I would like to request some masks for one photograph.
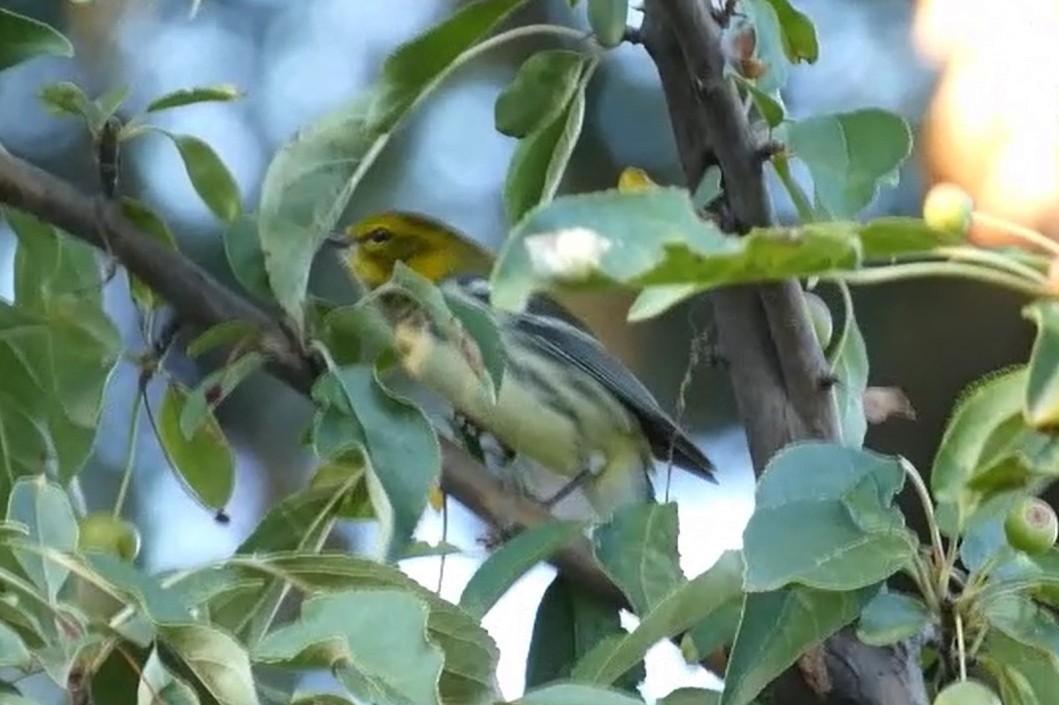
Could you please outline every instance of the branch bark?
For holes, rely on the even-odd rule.
[[[709,165],[719,165],[724,188],[723,221],[739,233],[774,221],[764,182],[762,157],[737,94],[725,77],[720,27],[703,0],[646,0],[640,38],[658,70],[687,184],[694,190]],[[719,345],[729,370],[739,411],[744,423],[755,472],[760,474],[771,457],[790,442],[810,439],[839,440],[838,422],[829,391],[829,369],[804,313],[800,285],[794,280],[774,284],[732,287],[711,294]],[[847,630],[840,632],[774,684],[765,700],[777,703],[816,703],[872,705],[925,705],[928,701],[918,661],[919,645],[911,641],[886,650],[863,645]]]

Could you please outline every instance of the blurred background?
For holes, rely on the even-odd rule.
[[[48,116],[35,98],[41,84],[72,80],[93,97],[120,83],[131,87],[130,109],[140,109],[159,94],[198,85],[232,83],[247,94],[235,103],[197,105],[159,114],[155,124],[209,141],[243,189],[246,209],[255,210],[262,176],[273,154],[300,126],[354,98],[375,76],[389,51],[453,10],[452,0],[203,0],[196,18],[189,19],[189,0],[99,0],[81,5],[64,0],[0,0],[1,6],[43,19],[64,31],[76,43],[76,59],[37,59],[0,74],[0,141],[7,149],[94,191],[94,170],[88,136],[76,121]],[[918,145],[896,188],[882,191],[868,214],[916,214],[925,189],[938,180],[956,181],[972,193],[981,207],[1059,236],[1059,6],[1052,0],[795,0],[817,25],[822,53],[816,66],[792,68],[784,97],[792,118],[873,106],[900,113],[913,127]],[[901,453],[926,470],[956,393],[981,373],[1025,358],[1033,335],[1015,295],[948,279],[854,290],[872,364],[871,384],[902,387],[918,413],[915,421],[896,420],[870,430],[867,444],[878,451]],[[414,116],[387,147],[350,205],[349,219],[387,206],[418,210],[445,219],[495,248],[506,230],[500,189],[515,142],[493,130],[493,100],[524,58],[542,44],[526,41],[492,51],[450,79]],[[230,524],[222,525],[189,499],[169,469],[147,424],[142,424],[130,515],[144,531],[143,565],[152,570],[192,565],[224,556],[236,547],[275,500],[302,486],[312,466],[297,445],[310,406],[274,379],[255,377],[223,405],[219,417],[240,458]],[[679,183],[680,176],[655,68],[641,48],[624,46],[608,54],[589,91],[584,129],[563,191],[611,187],[624,165],[639,166],[660,182]],[[722,469],[719,488],[676,475],[671,490],[680,503],[682,559],[689,574],[702,571],[726,548],[736,547],[752,505],[753,477],[724,370],[696,365],[683,399],[683,419]],[[705,331],[710,312],[704,304],[685,305],[650,323],[625,324],[626,297],[610,294],[579,311],[609,346],[639,373],[667,408],[678,409],[678,392],[691,356],[691,340]],[[230,284],[218,223],[196,196],[170,141],[152,135],[136,141],[125,155],[122,189],[152,206],[168,221],[183,250]],[[96,449],[83,475],[90,507],[109,505],[122,469],[136,370],[126,365],[112,377]],[[553,572],[542,566],[519,583],[485,619],[502,649],[500,683],[507,698],[522,693],[524,660],[535,607]],[[460,508],[452,505],[446,539],[465,550],[446,561],[442,594],[454,600],[484,555],[476,541],[485,528]],[[652,652],[643,694],[650,700],[684,684],[716,684],[709,676],[687,668],[667,643]],[[551,21],[586,27],[583,6],[571,11],[567,0],[536,0],[512,21],[520,23]],[[108,288],[108,304],[132,351],[142,348],[122,276]],[[0,295],[10,298],[13,236],[0,224]],[[407,572],[431,587],[438,583],[437,558],[406,561]],[[202,371],[178,358],[171,373],[193,382]],[[440,516],[425,517],[421,538],[441,539]],[[772,183],[777,213],[782,220],[793,219],[793,209]],[[367,534],[354,526],[340,538],[353,551]],[[995,233],[975,232],[983,241],[997,241]]]

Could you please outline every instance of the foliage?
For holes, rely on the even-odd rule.
[[[132,358],[142,373],[129,436],[135,438],[141,404],[173,470],[197,500],[221,516],[234,488],[233,452],[214,410],[268,361],[254,326],[233,320],[205,332],[187,348],[195,356],[225,348],[221,365],[191,389],[168,377],[154,317],[165,303],[142,281],[130,289],[154,349],[128,354],[101,302],[103,282],[90,249],[61,230],[10,207],[2,213],[18,239],[14,301],[0,303],[0,618],[0,701],[24,702],[15,681],[42,672],[60,688],[90,687],[94,702],[167,703],[241,705],[297,702],[496,703],[497,647],[479,622],[519,576],[583,535],[580,523],[548,522],[515,537],[482,564],[456,605],[410,581],[394,564],[417,550],[412,534],[440,481],[442,455],[426,412],[385,385],[383,373],[395,360],[393,336],[366,298],[350,306],[321,308],[307,298],[310,264],[391,135],[448,75],[486,50],[530,34],[577,40],[575,49],[547,47],[529,56],[496,101],[496,129],[518,141],[503,191],[511,228],[491,277],[496,308],[519,309],[536,293],[619,285],[637,292],[630,319],[652,318],[696,294],[729,285],[797,278],[837,287],[845,304],[840,327],[821,340],[836,381],[831,392],[841,425],[841,443],[793,443],[771,459],[758,484],[742,549],[726,553],[702,575],[686,576],[678,563],[675,505],[630,506],[591,529],[592,554],[640,620],[631,632],[621,629],[617,613],[560,576],[539,604],[522,703],[635,703],[644,655],[660,639],[680,640],[690,662],[730,645],[723,692],[675,691],[666,700],[749,704],[780,674],[823,640],[849,626],[864,643],[880,646],[921,635],[939,667],[930,670],[932,694],[968,674],[991,681],[1007,703],[1041,703],[1059,680],[1059,628],[1050,608],[1059,603],[1059,554],[1055,548],[1028,555],[1009,544],[1017,505],[1056,478],[1059,317],[1046,274],[1057,247],[1026,232],[1026,247],[994,252],[964,242],[969,214],[927,208],[925,218],[858,218],[881,188],[893,185],[912,148],[910,130],[901,118],[876,108],[790,120],[779,97],[790,63],[815,63],[819,49],[811,20],[786,0],[746,0],[730,31],[756,30],[756,44],[727,67],[728,80],[782,147],[766,160],[800,210],[801,223],[728,233],[707,211],[723,194],[718,171],[707,172],[697,189],[655,184],[630,171],[635,188],[557,195],[580,134],[587,87],[608,51],[627,39],[625,0],[587,0],[590,36],[555,24],[497,30],[526,0],[476,0],[396,50],[366,93],[299,132],[270,163],[257,208],[247,212],[238,185],[212,148],[197,138],[166,132],[148,122],[157,111],[241,97],[232,85],[194,87],[154,98],[141,114],[118,118],[128,92],[121,86],[92,99],[68,82],[42,86],[38,96],[51,113],[80,119],[111,160],[121,144],[153,133],[171,140],[196,191],[224,228],[224,246],[237,281],[261,303],[277,306],[327,362],[312,391],[314,414],[305,439],[320,465],[312,483],[274,506],[232,556],[209,565],[163,574],[150,574],[106,537],[78,541],[84,515],[68,499],[94,440],[105,386],[119,361]],[[863,449],[869,358],[847,287],[921,276],[959,276],[1009,288],[1030,298],[1024,313],[1038,328],[1028,363],[976,381],[956,402],[927,482],[908,461]],[[503,383],[504,362],[493,320],[402,270],[387,289],[417,301],[445,335],[463,336],[484,355],[483,383],[494,393]],[[72,45],[52,27],[0,8],[0,70],[41,55],[71,56]],[[321,550],[337,522],[372,521],[380,541],[368,558]],[[177,248],[165,222],[141,203],[118,195],[124,214],[164,247]],[[332,671],[341,694],[296,693],[276,672]],[[908,529],[894,499],[907,484],[920,500],[931,530],[927,546]],[[790,177],[793,160],[806,166],[814,185],[809,195]],[[159,407],[152,411],[145,387],[160,376],[166,388]],[[905,575],[916,590],[898,590],[889,579]],[[301,600],[296,610],[279,610],[291,594]]]

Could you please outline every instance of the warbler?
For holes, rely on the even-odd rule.
[[[491,308],[488,277],[494,258],[487,250],[448,225],[418,213],[391,211],[369,217],[332,236],[331,243],[342,248],[343,265],[370,291],[388,282],[399,262],[468,304],[485,309],[495,318],[505,354],[503,377],[493,400],[465,347],[445,337],[410,305],[386,305],[405,374],[437,395],[453,411],[449,422],[467,423],[499,446],[518,487],[554,511],[559,501],[576,492],[584,501],[569,505],[567,516],[602,520],[621,506],[655,500],[650,478],[654,458],[670,461],[715,484],[715,466],[659,404],[646,387],[592,335],[576,317],[551,297],[536,294],[521,313]]]

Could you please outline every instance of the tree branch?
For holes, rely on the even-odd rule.
[[[724,192],[722,220],[737,232],[772,224],[774,219],[764,184],[761,153],[736,91],[724,76],[725,59],[721,47],[722,29],[703,0],[645,0],[642,42],[658,69],[687,183],[694,190],[709,165],[719,165]],[[760,474],[771,457],[790,442],[814,438],[834,441],[839,439],[838,421],[827,381],[829,371],[804,310],[800,286],[795,279],[775,284],[733,287],[710,294],[720,347],[729,369],[739,412],[744,422],[755,471]],[[860,703],[866,705],[926,705],[927,699],[918,662],[918,645],[909,642],[887,650],[865,646],[844,629],[774,684],[766,701],[780,703]]]
[[[269,371],[307,397],[319,372],[313,360],[296,345],[277,320],[220,283],[186,256],[165,246],[127,219],[115,204],[108,203],[99,208],[100,201],[79,191],[72,185],[0,149],[0,202],[24,211],[103,251],[104,241],[118,261],[169,303],[177,319],[190,329],[200,331],[227,321],[241,320],[256,324],[262,332],[260,347],[270,360]],[[506,493],[497,478],[451,442],[441,437],[443,455],[442,488],[489,523],[498,528],[529,527],[550,519],[551,515],[539,505]],[[580,539],[556,555],[553,564],[592,593],[611,604],[628,608],[624,595],[601,570],[586,539]]]

